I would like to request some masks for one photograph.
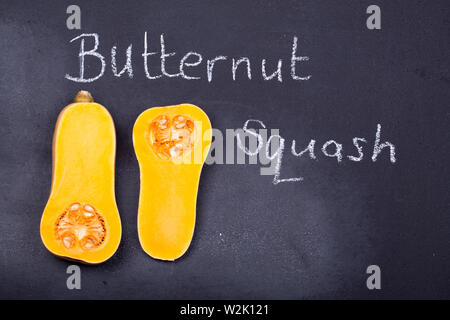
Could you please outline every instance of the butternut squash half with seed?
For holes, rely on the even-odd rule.
[[[196,204],[199,181],[202,168],[210,148],[212,136],[211,125],[208,117],[199,107],[189,104],[183,104],[174,106],[150,108],[140,114],[135,123],[133,130],[133,142],[140,169],[140,192],[138,214],[138,227],[139,239],[143,250],[153,258],[172,261],[180,257],[185,253],[189,246],[193,235],[196,216]]]
[[[110,114],[102,105],[95,103],[89,92],[81,91],[76,96],[73,103],[65,107],[60,113],[57,121],[53,139],[53,167],[51,192],[41,220],[40,232],[43,243],[50,252],[61,257],[90,264],[97,264],[105,261],[111,257],[117,249],[121,238],[121,223],[115,199],[114,186],[114,172],[116,143],[114,123]]]

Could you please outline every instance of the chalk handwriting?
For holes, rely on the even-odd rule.
[[[224,65],[229,72],[227,76],[234,81],[246,79],[250,80],[259,79],[265,81],[274,81],[283,82],[284,65],[282,58],[274,61],[260,60],[245,56],[231,57],[221,54],[208,58],[196,51],[188,50],[185,54],[178,57],[177,52],[169,50],[164,34],[159,35],[159,46],[150,40],[147,31],[144,36],[142,59],[142,65],[147,79],[152,80],[163,78],[180,78],[186,80],[204,80],[211,83],[215,77],[214,70],[217,64]],[[73,76],[66,73],[65,78],[71,81],[83,83],[93,82],[105,76],[106,62],[104,53],[100,52],[100,36],[96,33],[84,33],[70,40],[70,43],[79,41],[80,45],[78,54],[79,64],[79,76]],[[298,55],[298,37],[294,36],[292,40],[292,49],[289,55],[290,65],[290,79],[296,81],[303,81],[310,80],[312,76],[308,74],[301,74],[301,66],[310,60],[309,56]],[[117,46],[111,46],[111,69],[114,76],[119,78],[126,72],[129,78],[133,78],[133,67],[137,65],[132,56],[133,44],[130,44],[126,51],[126,61],[123,67],[119,72],[117,66]],[[86,75],[87,70],[95,70],[100,61],[100,69],[97,74]],[[177,73],[169,73],[170,66],[176,63],[179,67]],[[92,39],[94,44],[90,50],[86,50],[86,43]],[[153,62],[159,61],[159,66],[154,70],[150,70],[150,65],[154,67],[155,63],[149,63],[151,58]],[[258,72],[258,77],[254,76]]]

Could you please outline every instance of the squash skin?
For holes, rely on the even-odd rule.
[[[173,261],[181,257],[187,250],[191,242],[195,226],[196,212],[196,204],[199,181],[203,165],[208,154],[212,138],[211,122],[205,112],[197,106],[189,104],[182,104],[173,106],[150,108],[140,114],[135,123],[133,130],[133,142],[140,169],[140,190],[138,216],[138,231],[140,243],[144,251],[153,258],[168,261]],[[184,115],[195,121],[192,150],[175,159],[162,159],[152,148],[149,129],[152,121],[160,115],[167,115],[171,117],[178,115]]]
[[[114,174],[116,143],[114,123],[111,116],[105,107],[84,97],[81,91],[76,98],[76,102],[65,107],[59,114],[53,137],[53,150],[52,183],[50,195],[42,216],[40,228],[41,239],[47,249],[52,253],[63,258],[89,264],[96,264],[104,262],[116,252],[121,238],[121,222],[115,199],[114,186]],[[90,250],[83,250],[79,248],[73,248],[67,249],[55,235],[55,222],[72,203],[82,203],[93,207],[103,219],[106,230],[106,235],[103,242],[97,247]]]

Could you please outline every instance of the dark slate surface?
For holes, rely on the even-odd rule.
[[[0,298],[439,298],[450,298],[449,149],[449,1],[378,1],[382,14],[382,31],[368,31],[365,25],[367,1],[77,1],[82,11],[82,30],[68,30],[65,24],[68,1],[40,2],[3,1],[0,5]],[[210,117],[214,127],[222,130],[241,127],[248,118],[260,119],[270,128],[279,128],[287,144],[282,170],[282,177],[303,175],[303,183],[272,185],[270,176],[260,176],[257,165],[214,165],[205,167],[201,179],[198,201],[196,232],[188,253],[174,264],[152,260],[139,247],[136,224],[139,184],[138,166],[132,146],[131,131],[137,115],[148,107],[186,102],[201,106]],[[51,172],[51,140],[57,115],[80,88],[91,91],[96,100],[109,108],[115,121],[117,133],[116,197],[123,224],[122,242],[114,257],[100,266],[82,266],[82,290],[66,289],[66,268],[70,263],[53,256],[42,246],[39,233],[39,222],[50,190]],[[212,84],[206,81],[205,65],[192,70],[204,78],[196,81],[173,79],[146,80],[143,69],[142,53],[144,31],[149,31],[150,46],[156,51],[160,34],[164,32],[168,49],[176,51],[178,59],[185,53],[194,49],[209,58],[222,54],[231,57],[247,56],[255,61],[252,81],[247,80],[242,73],[232,82],[229,63],[217,68]],[[118,45],[119,66],[123,64],[125,47],[133,43],[134,79],[113,77],[108,57],[105,75],[95,82],[83,85],[64,79],[66,73],[77,75],[79,42],[68,42],[83,32],[94,32],[100,35],[100,52],[107,57],[113,45]],[[320,145],[332,138],[344,144],[344,154],[355,153],[350,140],[356,136],[366,137],[369,141],[364,160],[358,163],[345,160],[338,165],[335,160],[319,155],[317,161],[295,158],[288,153],[292,139],[305,146],[312,137]],[[299,52],[311,58],[300,70],[313,76],[308,82],[293,81],[289,77],[289,61],[293,36],[299,37]],[[370,159],[377,122],[382,124],[382,136],[397,146],[397,164],[391,165],[385,152],[375,164]],[[283,83],[262,80],[258,68],[261,58],[284,60]],[[382,291],[369,291],[366,287],[366,267],[372,264],[380,265],[382,272]],[[96,73],[97,61],[87,60],[88,72]],[[168,61],[169,70],[176,71],[177,59]],[[156,68],[159,62],[155,59],[150,66]]]

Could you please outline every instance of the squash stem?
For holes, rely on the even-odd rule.
[[[78,92],[74,99],[75,104],[76,103],[83,102],[93,102],[94,100],[91,94],[87,91],[82,90]]]

